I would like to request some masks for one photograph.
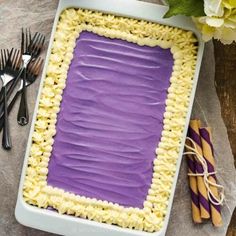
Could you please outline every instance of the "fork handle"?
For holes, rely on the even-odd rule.
[[[23,86],[21,95],[21,99],[19,108],[18,112],[17,119],[19,125],[24,126],[28,124],[29,120],[28,107],[27,103],[26,90],[25,82],[26,80],[26,68],[23,73],[24,73],[23,76]]]
[[[2,87],[0,93],[0,103],[3,104],[4,102],[4,87]],[[10,86],[12,86],[12,82],[14,81],[9,82],[6,86],[7,88],[7,97],[8,95],[8,87],[10,90]],[[3,109],[2,107],[1,109]]]
[[[3,94],[4,96],[4,88],[2,86],[0,93],[0,103],[2,103],[4,98]]]
[[[21,93],[21,89],[20,91],[16,91],[18,92],[16,93],[8,106],[7,110],[8,114],[9,115],[17,100],[17,99]],[[0,133],[2,129],[3,129],[4,123],[4,112],[2,116],[0,116]]]
[[[2,145],[5,150],[10,150],[12,146],[11,141],[9,130],[9,124],[8,119],[7,98],[6,94],[7,92],[6,86],[4,86],[4,125],[3,130]]]
[[[9,87],[8,89],[7,87],[7,99],[9,98],[13,91],[16,86],[20,80],[21,79],[21,75],[23,72],[24,68],[21,68],[18,74],[13,81]],[[4,111],[4,102],[1,103],[0,101],[0,114],[2,118]],[[3,97],[4,92],[2,88],[2,102],[4,98],[4,95]]]
[[[8,95],[8,91],[12,89],[11,88],[15,79],[15,78],[6,85],[7,89],[7,97]],[[4,87],[2,87],[0,93],[0,103],[3,103],[4,95]]]

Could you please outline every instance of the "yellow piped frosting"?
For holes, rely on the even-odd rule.
[[[32,137],[32,144],[28,161],[28,165],[24,182],[23,195],[26,202],[41,208],[53,207],[61,214],[67,214],[109,224],[115,224],[121,227],[151,232],[159,231],[162,227],[167,212],[168,202],[176,170],[176,165],[179,155],[180,148],[192,87],[197,55],[196,39],[192,32],[186,31],[181,29],[140,20],[121,17],[94,11],[70,8],[62,12],[56,30],[43,87],[41,95]],[[106,37],[126,40],[142,46],[159,46],[163,48],[170,48],[174,59],[174,64],[166,101],[166,110],[164,114],[162,137],[156,150],[156,158],[153,163],[153,175],[152,182],[142,209],[127,207],[101,200],[88,198],[70,193],[58,188],[47,186],[48,163],[52,152],[53,138],[56,133],[56,126],[57,114],[60,110],[60,105],[70,63],[73,55],[76,39],[84,29]]]

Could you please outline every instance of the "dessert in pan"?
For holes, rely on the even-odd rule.
[[[47,69],[47,73],[39,103],[23,190],[24,199],[29,204],[42,208],[53,208],[60,214],[66,214],[95,221],[148,232],[156,232],[162,228],[167,209],[181,144],[194,76],[197,54],[197,40],[192,32],[177,28],[145,21],[117,16],[100,12],[73,8],[62,11],[57,27]]]

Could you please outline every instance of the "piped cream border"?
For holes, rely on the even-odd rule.
[[[30,152],[23,190],[23,195],[26,202],[41,208],[53,207],[61,214],[68,214],[110,224],[115,224],[122,227],[151,232],[157,231],[162,228],[168,205],[168,201],[173,181],[188,108],[190,99],[197,56],[197,41],[192,32],[173,27],[162,25],[141,20],[126,18],[88,10],[70,8],[62,12],[57,28],[47,69],[47,73],[40,99]],[[156,151],[157,157],[154,161],[154,169],[152,183],[142,209],[123,206],[109,202],[85,197],[69,193],[61,189],[47,186],[48,165],[56,132],[57,113],[60,109],[60,105],[70,63],[73,55],[76,39],[83,30],[93,32],[104,37],[121,39],[135,43],[141,46],[145,45],[153,47],[158,46],[165,48],[170,48],[174,58],[173,72],[170,81],[166,103],[166,110],[164,114],[164,127],[161,140]]]

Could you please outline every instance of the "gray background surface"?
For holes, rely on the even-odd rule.
[[[200,235],[222,236],[226,234],[227,227],[234,208],[236,204],[236,178],[232,155],[225,126],[221,117],[219,101],[217,97],[214,85],[214,64],[213,47],[211,43],[207,43],[204,55],[192,116],[200,119],[213,128],[213,138],[218,166],[218,174],[220,182],[225,186],[226,194],[226,202],[223,208],[224,227],[217,229],[213,228],[210,222],[197,226],[193,224],[191,218],[190,197],[188,187],[186,164],[184,158],[182,164],[169,225],[166,236],[179,235],[191,236]],[[17,223],[14,216],[14,211],[17,195],[18,187],[30,125],[23,127],[17,126],[16,117],[18,107],[18,103],[10,116],[10,128],[13,144],[13,148],[10,152],[6,152],[0,149],[0,236],[40,236],[53,235],[48,233],[25,227]],[[45,34],[48,42],[58,2],[57,0],[48,1],[44,0],[39,1],[35,0],[7,0],[0,0],[0,24],[1,28],[0,39],[0,48],[20,47],[20,33],[21,27],[30,27],[32,31],[38,31]],[[28,89],[28,101],[31,118],[36,98],[37,92],[39,84],[39,80]],[[150,2],[158,2],[158,0],[150,0]],[[42,57],[45,57],[45,50]]]

